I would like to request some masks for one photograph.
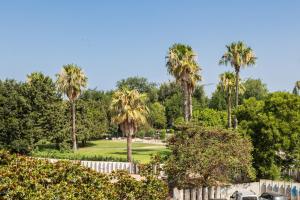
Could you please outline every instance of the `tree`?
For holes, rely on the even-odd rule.
[[[97,101],[88,99],[89,100],[84,100],[80,98],[77,102],[76,116],[77,122],[77,134],[78,138],[77,139],[81,141],[83,146],[86,145],[87,141],[91,140],[92,139],[98,139],[106,135],[106,134],[108,130],[108,121],[105,110],[104,106],[101,101]]]
[[[27,76],[27,80],[25,83],[12,80],[0,81],[0,103],[1,107],[0,112],[0,116],[1,120],[0,125],[0,146],[14,152],[25,153],[30,153],[41,139],[53,141],[57,144],[58,149],[61,142],[63,141],[56,139],[64,135],[65,131],[65,123],[64,108],[61,109],[63,102],[59,94],[57,94],[55,85],[51,78],[39,72],[35,72]]]
[[[147,78],[135,76],[136,77],[128,77],[127,79],[123,79],[117,82],[117,88],[119,89],[125,87],[126,87],[131,90],[136,90],[140,93],[146,93],[148,96],[150,102],[154,102],[157,101],[157,91],[156,84],[148,81]]]
[[[167,100],[165,99],[167,99],[175,94],[179,94],[180,95],[182,94],[180,86],[175,82],[168,82],[166,83],[162,83],[159,88],[158,93],[158,100],[163,103]]]
[[[172,127],[174,124],[175,120],[183,114],[182,103],[181,103],[183,98],[181,93],[177,94],[175,94],[166,99],[164,105],[166,109],[166,115],[168,127]]]
[[[78,98],[84,88],[86,87],[87,83],[87,78],[82,69],[76,65],[74,64],[66,64],[68,65],[64,65],[59,74],[57,74],[57,84],[59,91],[65,94],[68,98],[71,105],[72,121],[72,136],[73,150],[75,151],[77,150],[76,133],[75,120],[76,122],[76,113],[75,102]]]
[[[23,96],[24,95],[30,105],[30,110],[29,117],[34,121],[35,133],[33,136],[34,143],[38,142],[42,138],[48,138],[48,136],[56,134],[52,131],[56,130],[56,125],[59,126],[59,124],[51,124],[50,121],[51,116],[55,115],[56,110],[53,109],[53,105],[57,105],[62,103],[61,95],[58,94],[56,88],[55,84],[51,78],[39,72],[34,72],[28,75],[27,74],[27,79],[24,85],[25,88]],[[59,119],[63,121],[65,120]]]
[[[268,90],[266,84],[262,83],[263,82],[259,79],[255,79],[249,78],[243,83],[244,89],[245,87],[245,92],[240,96],[242,96],[241,98],[242,100],[251,98],[252,97],[256,98],[258,100],[262,100],[267,96],[268,92]]]
[[[229,45],[226,45],[227,50],[222,57],[219,62],[219,64],[223,64],[227,65],[229,64],[234,68],[236,75],[236,83],[235,85],[236,89],[235,106],[238,107],[239,93],[238,91],[239,83],[240,76],[239,75],[241,68],[245,68],[245,67],[253,65],[256,63],[257,57],[255,57],[253,50],[249,47],[246,46],[243,42],[239,41],[240,42],[234,42]],[[234,122],[234,126],[235,130],[237,128],[238,122],[237,118],[235,115]]]
[[[202,85],[197,85],[194,92],[193,99],[193,107],[196,109],[200,109],[207,108],[208,106],[208,100],[209,100],[205,93],[204,88],[204,86]]]
[[[253,165],[256,170],[257,170],[258,178],[275,179],[280,178],[281,172],[287,170],[300,166],[300,159],[299,155],[300,149],[300,119],[299,115],[300,105],[300,97],[286,92],[274,92],[276,93],[271,93],[263,100],[257,100],[253,97],[245,101],[237,110],[236,114],[240,121],[240,130],[249,136],[250,136],[254,146],[253,155],[254,160]]]
[[[229,128],[231,128],[231,123],[232,125],[231,118],[231,104],[232,100],[231,98],[234,91],[235,82],[236,78],[234,73],[228,72],[226,72],[220,75],[220,81],[219,85],[224,93],[225,93],[225,97],[227,105],[227,121],[228,119],[227,126]],[[244,90],[244,88],[240,81],[239,82],[239,90],[238,90],[241,94]]]
[[[132,150],[131,146],[132,140],[132,135],[138,130],[138,126],[146,123],[146,118],[148,113],[148,109],[145,103],[146,99],[146,95],[141,94],[136,90],[130,90],[126,88],[121,88],[114,93],[112,99],[111,105],[111,109],[113,113],[112,121],[116,124],[118,124],[123,133],[127,135],[127,158],[128,162],[132,162]]]
[[[175,134],[169,139],[168,146],[171,150],[171,154],[168,158],[164,166],[164,171],[166,172],[170,186],[182,188],[183,187],[187,188],[215,186],[235,181],[242,173],[244,177],[250,178],[254,178],[254,172],[252,168],[252,155],[251,157],[252,146],[250,140],[244,137],[239,133],[224,129],[206,128],[192,124],[180,127],[180,131]]]
[[[196,60],[196,56],[193,50],[190,46],[181,44],[173,44],[169,49],[167,57],[167,63],[166,65],[170,74],[174,76],[177,82],[181,86],[184,96],[183,106],[184,112],[184,117],[185,121],[189,121],[192,116],[192,95],[195,89],[197,82],[201,80],[201,76],[199,74],[200,68]]]
[[[24,90],[26,89],[23,84],[14,80],[7,80],[3,81],[0,81],[0,115],[1,119],[0,124],[0,148],[4,148],[9,150],[13,152],[16,152],[24,154],[29,153],[33,149],[34,145],[33,137],[35,133],[33,122],[29,117],[31,107],[24,95]]]
[[[296,81],[295,86],[293,90],[293,94],[298,95],[299,95],[300,87],[300,81]]]
[[[226,112],[224,111],[220,111],[208,108],[206,108],[199,110],[195,110],[193,113],[193,119],[196,124],[206,127],[216,127],[225,128],[226,126],[227,117],[226,116]]]
[[[217,85],[216,89],[212,94],[211,98],[209,100],[208,106],[209,108],[221,111],[226,110],[226,98],[225,93],[224,93],[219,85]]]
[[[160,129],[165,128],[166,126],[167,120],[165,114],[165,107],[161,104],[159,102],[155,102],[149,106],[149,117],[151,125],[155,128]]]

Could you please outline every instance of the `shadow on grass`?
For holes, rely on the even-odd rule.
[[[90,142],[88,142],[83,145],[82,143],[78,143],[78,147],[80,148],[91,147],[97,146],[97,144]]]

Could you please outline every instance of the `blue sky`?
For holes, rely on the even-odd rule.
[[[253,48],[258,58],[257,66],[241,71],[242,78],[260,78],[266,83],[271,91],[280,90],[290,91],[296,80],[300,80],[300,1],[285,1],[257,0],[247,1],[233,0],[221,1],[215,0],[205,1],[153,0],[149,1],[143,0],[72,1],[62,0],[34,1],[30,0],[22,1],[0,1],[0,79],[13,78],[19,80],[25,80],[26,75],[34,71],[40,71],[54,78],[63,64],[76,63],[84,69],[89,79],[89,87],[108,90],[114,88],[116,81],[131,76],[143,76],[152,81],[160,83],[173,79],[168,74],[165,65],[165,56],[168,49],[174,42],[190,44],[198,54],[198,60],[202,68],[203,84],[212,83],[217,83],[219,74],[232,68],[218,65],[218,61],[225,49],[225,45],[233,41],[242,40]],[[215,85],[210,85],[205,87],[208,94],[215,89]]]

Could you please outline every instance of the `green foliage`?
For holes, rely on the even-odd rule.
[[[128,77],[127,79],[123,79],[117,82],[117,88],[120,89],[125,87],[129,89],[130,90],[136,90],[140,93],[145,93],[147,94],[150,101],[151,102],[157,101],[158,97],[157,95],[157,91],[156,84],[154,83],[148,82],[148,80],[146,78],[142,77],[134,76],[136,77]]]
[[[166,99],[164,105],[166,109],[166,115],[168,127],[172,127],[174,124],[175,119],[182,116],[183,115],[182,102],[183,100],[181,92],[180,94],[175,94]]]
[[[56,163],[50,163],[45,160],[32,159],[20,156],[10,155],[6,152],[0,151],[0,198],[10,200],[22,199],[27,200],[56,199],[80,200],[91,199],[109,199],[113,200],[126,199],[150,199],[157,200],[167,198],[167,187],[165,183],[153,176],[146,176],[143,180],[139,181],[133,178],[126,172],[120,171],[108,176],[83,167],[78,164],[65,161],[61,161]]]
[[[212,94],[212,96],[209,101],[209,108],[217,110],[226,110],[226,96],[224,92],[222,91],[220,87],[217,87],[215,91]]]
[[[248,78],[243,84],[244,88],[245,86],[245,91],[242,96],[241,98],[243,99],[247,99],[253,97],[257,99],[258,100],[262,100],[267,96],[268,92],[268,90],[266,84],[262,83],[263,82],[259,79],[254,79]]]
[[[264,101],[259,101],[254,98],[251,98],[245,101],[243,105],[238,108],[237,112],[237,116],[240,122],[240,129],[250,136],[252,140],[254,148],[253,152],[254,162],[254,166],[258,173],[258,178],[279,178],[280,171],[300,166],[300,158],[299,154],[300,150],[300,116],[299,112],[300,108],[300,97],[289,93],[281,92],[276,92],[268,95]]]
[[[154,129],[149,129],[145,131],[145,137],[151,137],[151,138],[155,137],[156,133],[156,130]]]
[[[150,104],[149,109],[149,119],[151,126],[157,129],[165,128],[166,126],[167,120],[165,114],[165,107],[158,102],[154,102],[156,103]]]
[[[166,129],[162,129],[160,132],[160,138],[161,140],[165,140],[166,138]]]
[[[56,150],[52,149],[54,150],[40,151],[36,151],[32,152],[32,156],[36,157],[47,158],[65,159],[70,160],[78,160],[97,161],[109,161],[122,162],[126,162],[127,160],[125,158],[108,156],[98,155],[84,155],[75,153],[75,154],[69,151],[60,151]]]
[[[208,103],[209,99],[208,98],[205,94],[204,87],[202,86],[197,85],[194,92],[193,97],[193,108],[195,109],[199,109],[208,107]]]
[[[105,109],[100,101],[90,100],[85,100],[79,99],[77,102],[76,110],[77,109],[76,115],[77,121],[77,127],[78,141],[82,141],[83,144],[92,139],[98,139],[102,137],[107,133],[108,129],[108,122]]]
[[[166,100],[167,99],[175,94],[181,94],[182,92],[180,86],[175,82],[169,82],[165,83],[162,83],[159,88],[158,93],[158,100],[161,102],[165,102]]]
[[[145,136],[145,130],[140,130],[134,135],[139,138],[144,138]]]
[[[223,129],[208,129],[194,124],[182,126],[180,131],[176,133],[173,137],[168,140],[168,145],[171,150],[171,154],[165,164],[164,169],[168,177],[170,186],[185,187],[210,186],[215,185],[225,184],[236,180],[242,173],[244,177],[254,178],[255,176],[253,169],[251,166],[252,160],[251,152],[252,150],[252,146],[250,140],[244,137],[239,133]]]
[[[220,111],[212,109],[206,108],[205,109],[199,110],[195,110],[193,113],[193,118],[196,123],[197,121],[197,124],[208,127],[210,126],[213,127],[221,127],[225,128],[226,126],[227,120],[227,116],[225,111]]]
[[[40,139],[47,138],[51,139],[56,134],[61,136],[66,134],[64,127],[66,122],[63,118],[64,111],[61,108],[62,101],[55,91],[55,86],[50,77],[45,76],[40,73],[33,73],[27,77],[28,79],[26,83],[19,83],[12,80],[0,81],[0,106],[1,104],[0,113],[1,119],[0,126],[0,146],[16,152],[27,153],[31,151]]]

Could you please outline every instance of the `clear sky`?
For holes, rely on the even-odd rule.
[[[260,78],[266,83],[271,91],[280,90],[291,91],[296,80],[300,80],[300,1],[266,0],[250,0],[246,1],[236,0],[209,0],[205,1],[173,0],[94,0],[81,1],[71,0],[25,0],[8,0],[0,2],[0,79],[13,78],[19,80],[25,80],[26,75],[34,71],[40,71],[54,78],[63,64],[76,63],[84,69],[89,79],[89,87],[108,90],[114,88],[116,81],[131,76],[142,76],[159,83],[173,79],[168,75],[165,65],[165,56],[169,46],[176,42],[190,44],[198,54],[198,60],[202,68],[203,84],[217,83],[219,74],[232,68],[218,65],[218,61],[225,49],[225,45],[233,41],[241,40],[253,48],[258,58],[257,66],[241,71],[242,78]],[[215,85],[210,85],[205,88],[209,95],[214,89]]]

